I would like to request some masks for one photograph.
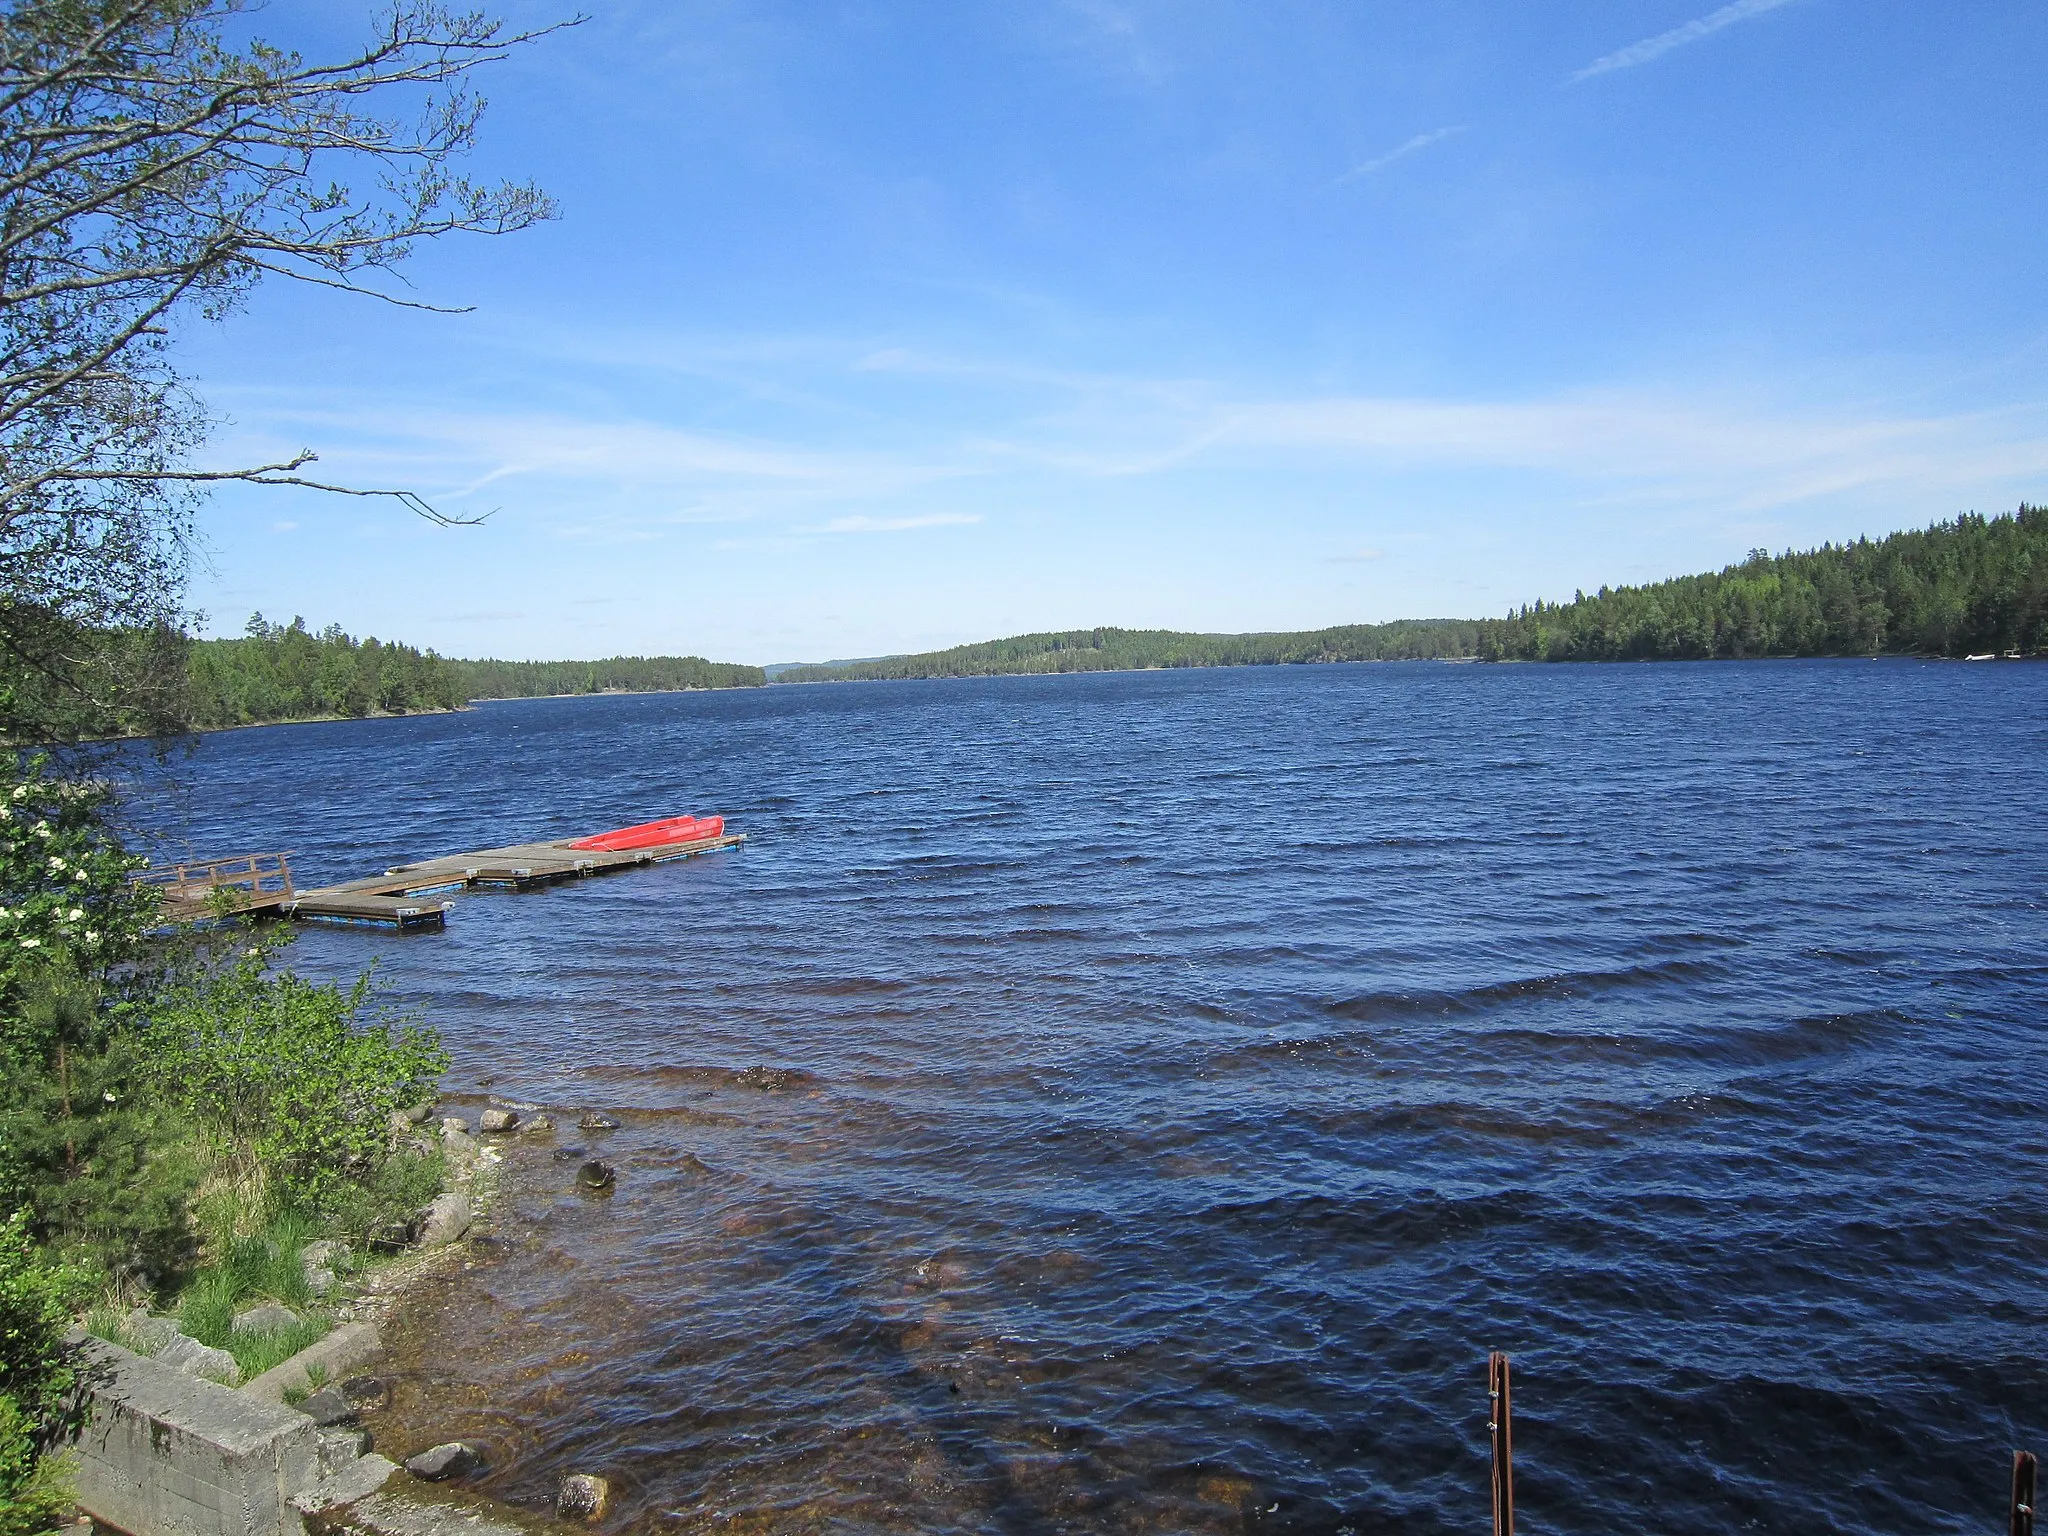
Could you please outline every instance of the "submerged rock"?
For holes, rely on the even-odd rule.
[[[800,1069],[771,1067],[764,1065],[756,1065],[735,1073],[732,1079],[734,1086],[769,1092],[807,1085],[815,1080],[813,1075]]]
[[[577,1123],[579,1128],[589,1131],[606,1131],[618,1129],[620,1125],[619,1120],[595,1111],[587,1111],[580,1116]]]
[[[597,1520],[607,1512],[610,1501],[609,1480],[599,1475],[579,1473],[564,1477],[558,1487],[555,1503],[557,1515],[564,1519]]]
[[[342,1380],[338,1389],[343,1398],[354,1408],[364,1411],[375,1411],[385,1406],[389,1400],[389,1390],[383,1379],[373,1376],[355,1376]]]
[[[467,1231],[474,1216],[468,1196],[456,1191],[448,1191],[438,1196],[419,1213],[418,1239],[422,1246],[435,1247],[454,1242]]]
[[[572,1145],[558,1146],[553,1150],[552,1155],[555,1159],[567,1161],[581,1159],[586,1155],[586,1149],[583,1145]]]
[[[581,1164],[577,1171],[577,1184],[584,1189],[594,1191],[609,1190],[615,1183],[616,1171],[613,1165],[597,1159],[590,1159]]]
[[[465,1442],[449,1442],[434,1447],[407,1459],[404,1464],[408,1473],[427,1481],[438,1481],[467,1474],[480,1464],[480,1458],[475,1448]]]
[[[529,1116],[522,1122],[521,1129],[530,1132],[542,1132],[554,1130],[554,1122],[551,1116],[545,1113],[538,1113]]]
[[[499,1133],[511,1131],[518,1126],[521,1117],[515,1112],[507,1109],[491,1108],[482,1112],[479,1122],[480,1131],[487,1133]]]

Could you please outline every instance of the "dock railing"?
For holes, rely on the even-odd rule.
[[[188,908],[209,906],[218,892],[228,892],[237,907],[262,904],[290,898],[294,891],[288,852],[243,855],[231,858],[155,866],[131,875],[132,882],[161,888],[167,904]]]

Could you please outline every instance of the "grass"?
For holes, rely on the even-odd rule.
[[[331,1329],[332,1323],[326,1318],[308,1318],[295,1325],[271,1333],[259,1334],[238,1331],[231,1334],[225,1347],[235,1357],[245,1382],[284,1362],[325,1335]]]
[[[102,1303],[91,1308],[86,1315],[85,1328],[90,1335],[127,1348],[134,1348],[126,1327],[126,1314],[123,1308],[112,1303]]]
[[[296,1215],[282,1215],[252,1234],[224,1237],[216,1246],[217,1258],[192,1276],[179,1301],[179,1330],[203,1345],[227,1350],[235,1359],[245,1381],[274,1367],[325,1335],[333,1324],[323,1316],[303,1316],[297,1324],[262,1333],[234,1328],[235,1313],[247,1302],[271,1299],[297,1309],[314,1301],[304,1275],[303,1250],[317,1233],[314,1224]]]

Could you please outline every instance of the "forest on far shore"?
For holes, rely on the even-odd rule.
[[[761,685],[766,679],[760,669],[690,657],[620,657],[588,662],[534,662],[454,659],[401,643],[353,637],[334,624],[315,633],[299,617],[287,624],[268,622],[259,614],[250,619],[244,637],[188,642],[182,715],[194,730],[256,723],[461,709],[471,700],[623,691],[640,692]]]
[[[1589,661],[1876,655],[2048,655],[2048,510],[2024,505],[2013,515],[1963,516],[1922,529],[1777,555],[1760,550],[1722,571],[1532,603],[1494,619],[1413,619],[1299,632],[1208,634],[1113,628],[1029,634],[922,654],[783,670],[772,681],[782,683],[1386,660]],[[761,668],[685,656],[617,657],[594,661],[465,660],[406,644],[253,616],[241,637],[198,641],[173,630],[68,632],[62,637],[90,670],[126,679],[130,710],[110,721],[83,702],[66,706],[69,735],[170,734],[251,724],[461,709],[472,700],[762,686],[770,680]],[[13,697],[31,700],[44,685],[32,669],[8,682]]]
[[[1918,530],[1773,556],[1763,549],[1718,572],[1576,594],[1569,603],[1537,601],[1498,619],[1408,620],[1298,632],[1207,634],[1108,628],[1034,634],[846,665],[799,667],[778,673],[775,683],[1407,659],[1566,661],[1729,659],[1797,656],[2040,654],[2048,651],[2048,509],[2022,505],[2016,513],[1987,517],[1968,514]]]

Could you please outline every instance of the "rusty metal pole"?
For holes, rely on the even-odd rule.
[[[1504,1352],[1492,1351],[1489,1357],[1489,1395],[1492,1460],[1493,1536],[1514,1536],[1514,1513],[1512,1453],[1512,1416],[1509,1357]]]
[[[2030,1452],[2015,1450],[2013,1460],[2009,1525],[2009,1536],[2033,1536],[2037,1465],[2036,1456]]]

